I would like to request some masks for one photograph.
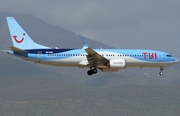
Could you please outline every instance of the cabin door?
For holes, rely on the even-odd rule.
[[[162,54],[160,53],[159,52],[157,56],[158,60],[162,60]]]
[[[37,56],[38,54],[38,60],[41,60],[42,58],[42,52],[40,51],[39,50]]]

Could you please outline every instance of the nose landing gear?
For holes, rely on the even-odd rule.
[[[162,71],[165,69],[161,68],[160,69],[159,75],[161,75],[162,77],[163,73]]]

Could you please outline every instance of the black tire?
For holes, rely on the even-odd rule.
[[[92,70],[94,74],[95,74],[99,71],[95,68]]]
[[[93,71],[92,70],[88,70],[87,73],[89,76],[93,74]]]
[[[162,77],[163,73],[164,72],[159,72],[159,76],[160,74]]]

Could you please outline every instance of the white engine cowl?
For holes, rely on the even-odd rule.
[[[126,60],[124,59],[113,59],[109,61],[109,65],[110,69],[126,69]]]

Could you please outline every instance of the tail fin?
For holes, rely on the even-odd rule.
[[[10,33],[13,44],[13,46],[21,49],[45,49],[50,48],[42,45],[40,45],[38,44],[33,41],[29,36],[17,22],[14,18],[15,17],[6,17]]]

